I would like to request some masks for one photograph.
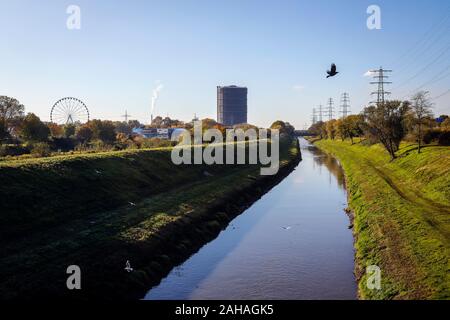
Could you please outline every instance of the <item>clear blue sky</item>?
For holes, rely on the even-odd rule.
[[[151,93],[158,80],[164,85],[155,112],[188,121],[194,116],[216,118],[216,86],[233,84],[247,86],[249,90],[249,122],[266,127],[275,119],[287,120],[300,128],[310,121],[312,108],[327,101],[330,96],[338,101],[342,92],[350,93],[352,111],[359,112],[370,99],[370,78],[362,76],[367,70],[381,66],[392,69],[392,89],[406,81],[403,86],[393,91],[394,95],[400,97],[439,75],[440,71],[450,66],[450,19],[443,20],[450,7],[449,1],[415,1],[399,0],[293,1],[251,0],[229,1],[204,0],[162,1],[60,0],[0,0],[0,95],[14,96],[25,105],[27,112],[34,112],[44,120],[49,120],[49,111],[54,102],[63,96],[75,96],[86,102],[95,118],[118,120],[125,110],[144,123],[149,121]],[[81,7],[81,30],[71,31],[66,28],[66,9],[71,3]],[[381,7],[382,30],[370,30],[366,27],[367,7],[375,3]],[[450,88],[450,68],[442,80],[425,87],[434,98]],[[435,113],[450,113],[450,93],[435,101]],[[337,77],[325,80],[325,71],[333,61],[341,72]],[[405,54],[411,47],[416,54]],[[434,26],[431,37],[426,34]]]

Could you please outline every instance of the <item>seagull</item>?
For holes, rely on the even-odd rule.
[[[97,170],[94,171],[98,174],[101,174],[101,171]]]
[[[336,65],[333,63],[332,62],[331,69],[332,70],[327,71],[328,76],[327,77],[327,78],[332,77],[339,73],[339,72],[336,71]]]
[[[282,226],[283,229],[287,230],[291,229],[291,226]]]
[[[126,267],[124,269],[128,272],[132,272],[133,270],[133,269],[130,264],[129,260],[127,260],[126,263]]]
[[[132,202],[130,202],[128,203],[132,206],[136,206],[136,204]]]
[[[214,175],[205,170],[204,173],[203,171],[204,176],[207,176],[210,177]]]

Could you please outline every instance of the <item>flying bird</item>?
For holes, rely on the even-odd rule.
[[[328,74],[327,78],[332,77],[339,73],[339,72],[336,71],[336,65],[333,63],[332,62],[331,69],[332,70],[328,70],[327,73]]]
[[[128,259],[126,262],[126,267],[124,269],[129,273],[133,271],[133,268],[132,268],[130,263]]]

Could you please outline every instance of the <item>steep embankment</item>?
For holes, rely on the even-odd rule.
[[[116,152],[33,160],[0,164],[1,222],[0,299],[27,298],[70,297],[78,299],[101,298],[119,298],[134,299],[142,297],[150,286],[156,284],[175,265],[181,262],[208,241],[214,238],[229,221],[282,179],[295,167],[301,158],[297,140],[289,140],[281,144],[281,168],[276,176],[260,176],[258,165],[175,166],[170,161],[170,149]],[[67,275],[66,270],[69,265],[79,265],[82,272],[82,290],[68,291],[66,285]],[[128,259],[135,272],[128,273],[123,270]]]
[[[318,147],[336,156],[344,167],[349,195],[349,204],[354,214],[354,226],[356,257],[356,274],[359,281],[359,293],[361,298],[374,299],[450,299],[450,148],[433,146],[424,148],[422,153],[418,154],[414,145],[402,144],[398,159],[391,162],[388,155],[380,145],[366,146],[359,144],[352,145],[348,142],[321,140],[314,142]],[[382,269],[382,290],[369,290],[366,285],[365,267],[369,265],[377,265]]]

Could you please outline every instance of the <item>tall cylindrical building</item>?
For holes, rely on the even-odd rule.
[[[232,126],[238,124],[247,123],[247,98],[248,90],[246,87],[230,86],[223,86],[225,87],[217,86],[217,122],[227,126]]]

